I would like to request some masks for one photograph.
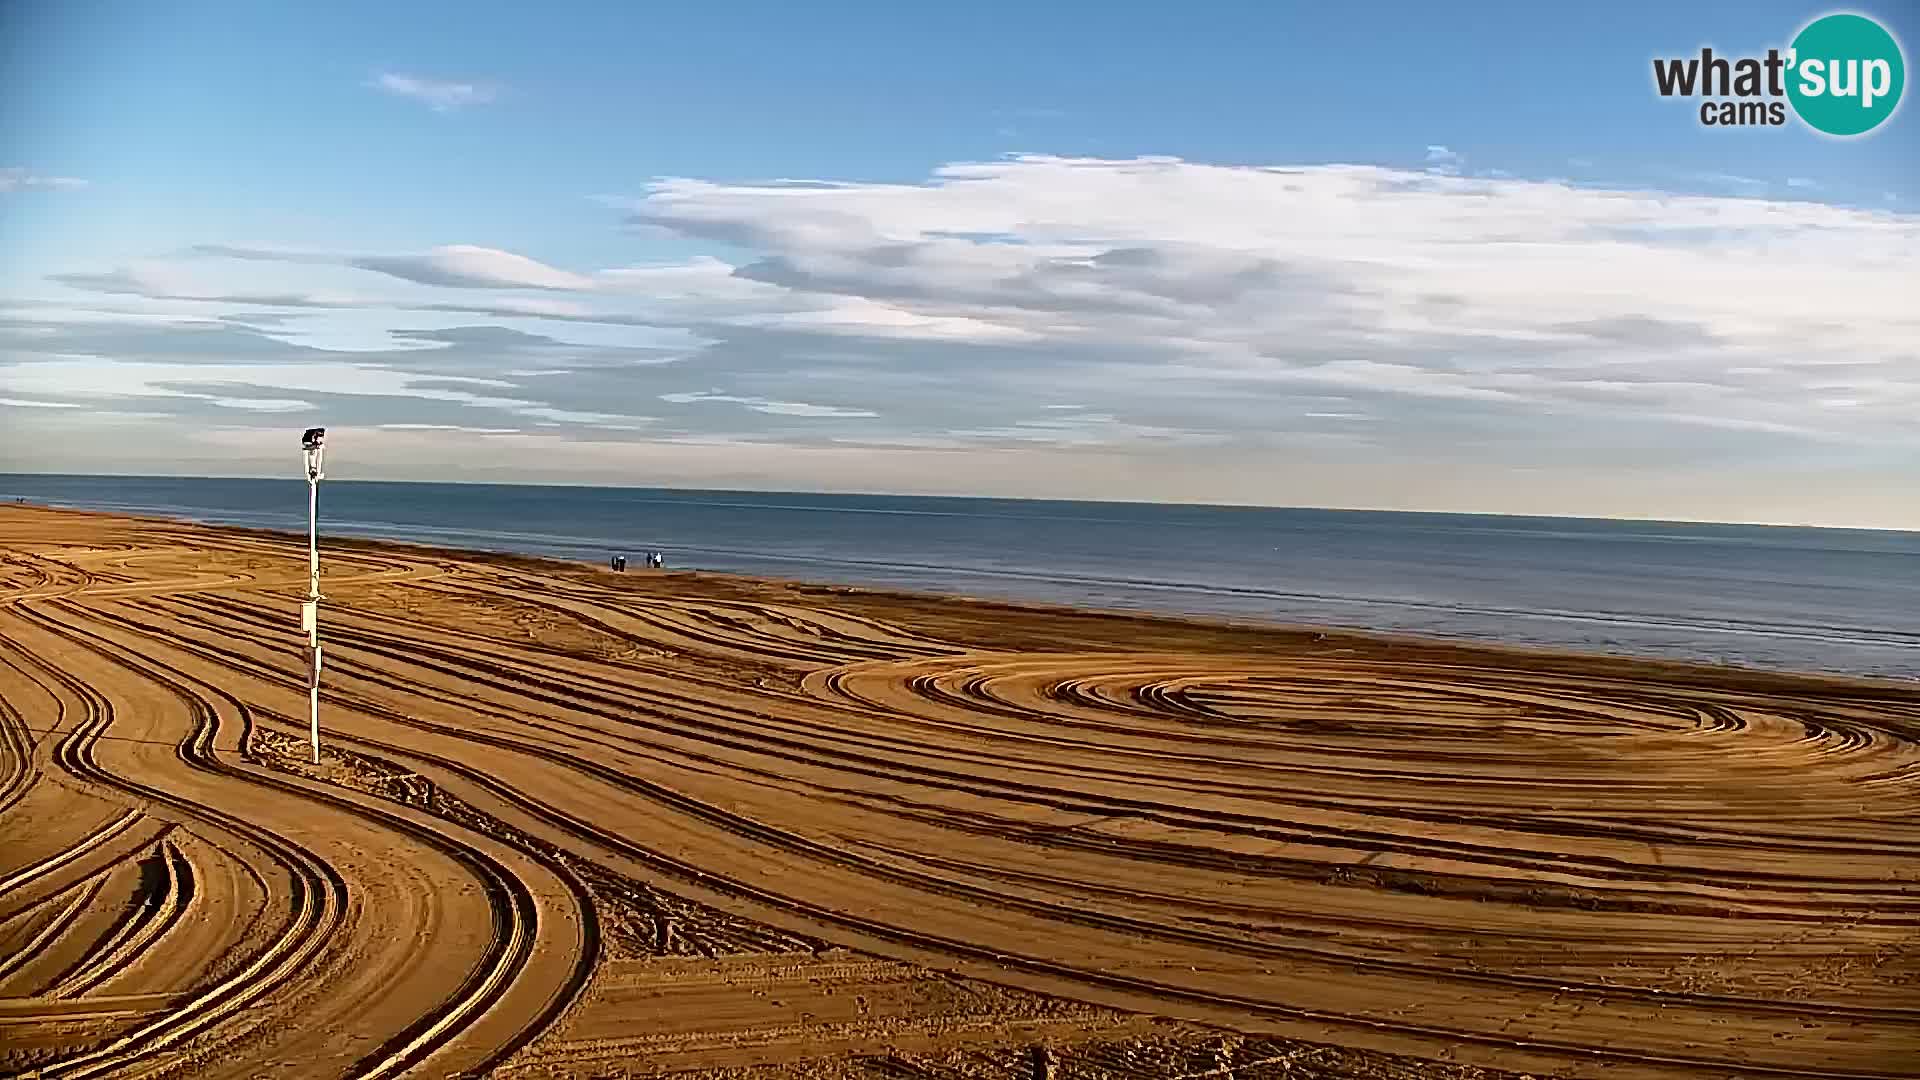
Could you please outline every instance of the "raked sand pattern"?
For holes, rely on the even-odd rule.
[[[1920,691],[1897,685],[1057,611],[683,574],[630,573],[368,543],[327,548],[323,762],[309,765],[297,600],[304,590],[304,539],[12,506],[0,515],[0,1073],[54,1077],[711,1076],[973,1078],[1884,1078],[1920,1076]]]

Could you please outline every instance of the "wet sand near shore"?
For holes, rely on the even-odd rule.
[[[0,1074],[58,1076],[908,1077],[912,1080],[1718,1078],[1920,1077],[1920,687],[1907,684],[1061,609],[669,571],[628,570],[326,537],[322,761],[307,760],[304,537],[15,505],[0,506]]]

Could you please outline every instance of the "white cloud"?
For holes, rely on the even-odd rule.
[[[523,317],[591,321],[597,317],[591,308],[575,302],[534,298],[490,298],[482,302],[462,304],[450,303],[436,303],[412,305],[417,310],[442,312],[456,314],[473,314],[509,318]]]
[[[20,408],[65,409],[85,407],[79,403],[73,402],[43,401],[6,397],[0,397],[0,406]]]
[[[439,80],[388,71],[378,76],[369,85],[393,95],[420,101],[438,112],[450,112],[468,106],[490,103],[497,98],[497,90],[490,86],[476,83]]]
[[[353,309],[433,312],[510,319],[532,318],[581,323],[634,326],[647,325],[630,314],[600,310],[574,299],[493,294],[458,300],[435,299],[455,294],[421,290],[379,294],[297,288],[275,290],[249,284],[209,284],[199,272],[190,272],[183,264],[150,262],[99,272],[60,273],[49,276],[49,281],[83,291],[199,305],[337,310]],[[362,256],[325,256],[202,246],[194,254],[311,266],[317,265],[375,270],[423,285],[464,290],[592,287],[592,281],[509,253],[476,248],[444,249],[424,255]],[[115,318],[133,319],[149,312],[116,311]],[[504,257],[496,260],[473,254],[481,251]],[[249,279],[258,275],[213,275]]]
[[[675,301],[710,298],[719,293],[729,299],[755,301],[775,301],[784,290],[738,277],[732,264],[710,256],[698,256],[686,262],[634,266],[604,270],[596,275],[600,287],[609,291],[631,293],[656,301]]]
[[[0,193],[21,190],[39,189],[58,190],[72,190],[88,186],[88,181],[77,178],[38,174],[24,167],[0,167]]]
[[[516,434],[520,429],[514,428],[493,428],[448,424],[414,423],[387,423],[375,425],[379,430],[396,431],[443,431],[485,435]]]
[[[1877,401],[1872,437],[1914,441],[1915,431],[1870,381],[1915,379],[1914,324],[1904,313],[1913,279],[1900,271],[1920,237],[1920,218],[1832,206],[1343,165],[1265,168],[1216,166],[1159,158],[1122,161],[1025,156],[943,167],[926,184],[723,184],[664,179],[629,206],[635,221],[760,252],[736,274],[830,302],[810,310],[735,317],[736,324],[854,335],[917,327],[921,339],[1017,347],[1030,374],[1054,357],[1123,349],[1130,359],[1098,378],[1151,398],[1168,377],[1181,380],[1173,396],[1205,384],[1323,385],[1403,398],[1487,403],[1520,414],[1617,411],[1694,428],[1715,411],[1729,430],[1808,431],[1827,421],[1799,419],[1809,380],[1798,365],[1815,356],[1851,362],[1839,381]],[[1643,387],[1631,401],[1582,384],[1597,372]],[[1743,364],[1766,377],[1729,378]],[[1436,161],[1459,157],[1436,146]]]
[[[469,404],[518,406],[530,403],[450,389],[436,384],[453,382],[480,387],[510,387],[510,382],[475,377],[433,376],[433,385],[421,385],[427,377],[373,364],[331,361],[284,364],[212,363],[118,360],[70,357],[0,366],[0,390],[48,396],[92,400],[131,397],[212,400],[217,396],[174,388],[175,384],[254,386],[305,393],[395,396]]]
[[[452,245],[435,248],[426,253],[413,255],[359,255],[345,260],[350,265],[427,285],[460,288],[527,288],[553,290],[585,290],[594,288],[593,279],[546,265],[530,258],[502,250],[470,245]]]
[[[227,409],[272,412],[306,411],[318,407],[306,400],[281,397],[249,397],[236,391],[268,389],[332,397],[397,399],[495,411],[547,424],[618,430],[641,430],[652,418],[625,413],[565,409],[510,394],[482,391],[519,389],[513,381],[433,372],[411,372],[376,363],[325,360],[290,364],[181,362],[63,357],[0,366],[0,393],[51,399],[45,406],[110,409],[128,402],[202,404]]]
[[[1099,447],[1147,441],[1164,443],[1209,444],[1221,441],[1220,436],[1185,431],[1162,426],[1127,423],[1112,415],[1092,413],[1016,421],[1008,426],[948,431],[947,435],[965,439],[995,442],[1035,443],[1064,447]]]
[[[508,410],[516,415],[524,416],[549,425],[578,425],[619,430],[640,430],[652,422],[653,418],[626,414],[562,409],[526,403],[514,403]]]
[[[309,402],[292,399],[235,398],[208,395],[199,397],[209,403],[222,408],[251,411],[272,412],[292,412],[313,410],[315,406]]]
[[[811,429],[808,439],[930,453],[987,446],[993,455],[1116,452],[1134,465],[1221,446],[1220,469],[1246,464],[1267,448],[1311,444],[1316,470],[1337,461],[1568,462],[1603,471],[1653,445],[1676,468],[1750,461],[1753,468],[1835,454],[1911,462],[1920,450],[1920,321],[1908,313],[1920,216],[1734,190],[1711,195],[1603,187],[1414,167],[1208,165],[1167,158],[1123,160],[1020,156],[945,166],[921,183],[659,181],[623,206],[633,222],[728,256],[570,271],[496,248],[465,244],[421,253],[330,254],[210,247],[201,253],[285,264],[278,279],[226,263],[148,264],[60,279],[77,287],[145,299],[159,327],[249,296],[315,307],[258,329],[274,342],[371,349],[433,346],[358,358],[341,382],[312,390],[284,366],[193,364],[191,372],[143,368],[144,354],[90,338],[91,371],[125,370],[120,387],[196,382],[191,391],[226,399],[374,392],[422,404],[384,401],[365,418],[420,437],[522,426],[556,438],[593,439],[592,429],[644,432],[633,441],[715,446]],[[38,357],[59,353],[74,323],[52,307],[0,328],[0,346]],[[59,359],[0,367],[0,388],[23,400],[73,401],[75,372],[50,382],[21,372]],[[334,290],[361,280],[352,267],[405,280],[380,298]],[[1170,474],[1146,495],[1182,496],[1202,484]],[[489,375],[484,384],[450,384],[439,371]],[[34,410],[33,422],[55,423],[71,410]],[[132,300],[113,319],[149,318]]]
[[[151,299],[268,307],[332,308],[354,306],[356,299],[345,294],[325,295],[294,290],[274,291],[233,290],[207,286],[168,267],[144,266],[123,266],[110,271],[95,273],[67,273],[51,275],[51,280],[68,287],[92,292],[143,297]]]
[[[821,300],[817,308],[764,315],[735,313],[729,320],[737,325],[805,332],[852,334],[877,337],[986,342],[1012,342],[1040,340],[1042,336],[1026,329],[991,320],[914,310],[871,298],[843,295]]]
[[[564,291],[591,291],[602,284],[591,277],[563,270],[513,252],[476,245],[445,245],[418,253],[368,253],[348,254],[203,244],[189,250],[195,256],[299,265],[340,266],[372,271],[426,286],[463,289],[534,289]]]
[[[660,400],[678,404],[686,404],[706,402],[736,404],[756,412],[786,416],[834,418],[869,418],[879,415],[873,411],[797,402],[789,402],[722,394],[717,392],[680,392],[659,395]]]

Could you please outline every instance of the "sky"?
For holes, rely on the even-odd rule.
[[[1829,139],[1803,126],[1714,128],[1652,87],[1654,57],[1765,54],[1829,7],[1772,3],[1460,4],[1099,3],[600,5],[9,2],[0,5],[0,471],[297,476],[300,429],[329,427],[329,477],[956,494],[1668,518],[1920,529],[1920,122],[1910,104],[1865,138]],[[1893,0],[1849,8],[1880,20],[1915,54],[1920,5]]]

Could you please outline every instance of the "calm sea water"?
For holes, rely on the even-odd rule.
[[[1920,678],[1920,533],[1440,514],[972,499],[535,486],[387,483],[338,480],[322,485],[322,532],[601,561],[614,552],[664,551],[668,566],[1118,608],[1300,622],[1789,668]],[[0,498],[258,527],[305,530],[304,481],[0,475]]]

